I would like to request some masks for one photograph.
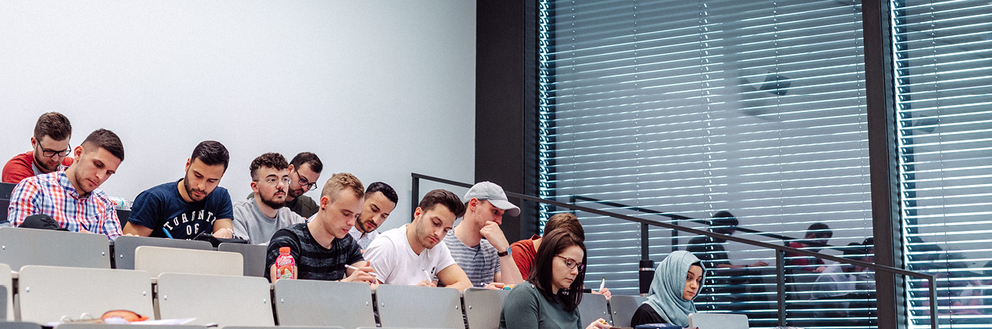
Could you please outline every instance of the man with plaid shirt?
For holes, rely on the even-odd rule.
[[[19,226],[29,215],[40,214],[50,215],[60,227],[74,232],[86,232],[104,234],[111,240],[121,235],[121,229],[113,202],[98,187],[115,173],[124,158],[124,148],[118,136],[109,130],[99,129],[90,134],[74,151],[75,160],[66,170],[25,178],[13,190],[8,210],[8,220],[15,226]]]

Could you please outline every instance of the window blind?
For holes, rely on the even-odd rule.
[[[988,328],[992,323],[992,237],[992,201],[992,89],[992,4],[987,1],[907,1],[891,1],[893,24],[892,36],[897,108],[901,202],[906,262],[911,270],[927,272],[936,276],[940,326],[948,328]],[[909,280],[907,284],[910,327],[929,327],[928,286],[919,280]]]
[[[872,235],[860,1],[691,1],[539,1],[539,194],[565,202],[577,196],[703,219],[727,209],[739,219],[740,227],[801,239],[810,224],[826,223],[834,232],[825,253],[840,254],[834,247],[862,241]],[[598,287],[602,276],[614,294],[636,295],[641,233],[639,224],[578,212],[586,232],[589,260],[586,287]],[[696,304],[702,310],[747,313],[754,327],[777,325],[773,266],[763,266],[738,275],[712,271]],[[848,303],[845,308],[807,301],[822,285],[813,284],[818,275],[790,266],[788,324],[799,326],[826,325],[871,326],[871,298],[834,300]],[[674,248],[685,250],[691,237],[652,227],[649,232],[650,258],[659,263]],[[725,247],[733,264],[774,263],[774,252],[729,243]],[[577,204],[663,221],[671,218],[585,201]],[[786,242],[762,234],[736,233],[744,237],[775,243]],[[542,220],[561,209],[542,207]],[[679,224],[704,229],[702,224],[679,220]]]

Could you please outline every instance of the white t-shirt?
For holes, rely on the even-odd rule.
[[[433,249],[425,249],[418,255],[413,252],[406,235],[406,229],[409,223],[400,227],[385,231],[375,238],[365,251],[364,258],[369,261],[377,274],[378,279],[386,284],[409,285],[415,285],[420,282],[428,279],[428,272],[431,280],[436,280],[436,273],[456,263],[444,242],[439,242]]]

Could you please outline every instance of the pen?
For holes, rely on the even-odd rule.
[[[346,268],[354,270],[359,270],[358,268],[348,264],[345,264]],[[376,273],[374,272],[366,272],[371,275],[377,279],[378,279],[378,277]]]
[[[601,284],[599,290],[602,291],[605,287],[605,277],[606,276],[602,277]]]
[[[170,239],[174,239],[170,232],[164,227],[162,229],[165,235]]]
[[[427,276],[427,281],[433,281],[433,279],[431,275],[426,269],[422,269],[423,273]]]

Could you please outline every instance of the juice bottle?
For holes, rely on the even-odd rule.
[[[290,253],[290,247],[280,247],[279,251],[280,253],[275,262],[276,266],[276,279],[296,279],[297,277],[295,261],[293,257]]]

